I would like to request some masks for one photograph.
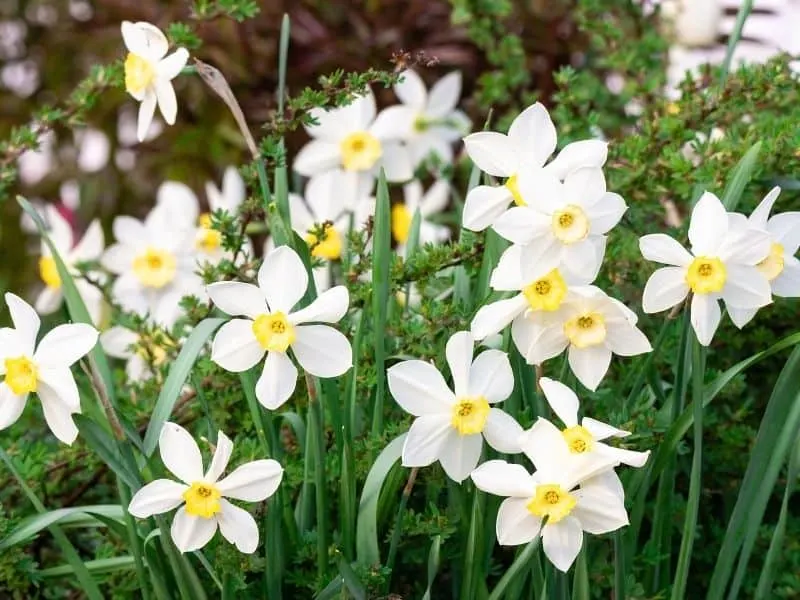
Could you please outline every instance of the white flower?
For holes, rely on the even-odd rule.
[[[170,327],[180,315],[178,303],[185,295],[194,295],[204,299],[205,295],[200,277],[194,273],[195,261],[192,251],[192,230],[187,230],[183,222],[176,222],[173,213],[162,205],[156,205],[143,222],[128,216],[119,216],[114,219],[113,228],[116,243],[107,249],[102,258],[102,266],[118,276],[112,287],[112,296],[124,309],[144,316],[149,314],[156,323]]]
[[[541,534],[544,554],[560,571],[567,572],[582,547],[584,531],[594,534],[608,533],[629,524],[623,497],[610,489],[603,479],[603,474],[611,470],[616,462],[593,452],[571,457],[562,440],[555,440],[545,435],[522,436],[523,450],[537,470],[531,475],[523,466],[499,460],[486,461],[470,475],[477,488],[495,495],[508,497],[499,507],[495,531],[500,545],[516,545],[528,543]]]
[[[561,269],[592,281],[599,271],[605,250],[606,233],[618,223],[627,208],[623,198],[615,193],[607,192],[605,180],[601,168],[579,168],[568,174],[563,183],[550,173],[543,171],[523,171],[518,178],[518,189],[525,204],[509,209],[495,221],[493,227],[498,234],[516,244],[527,245],[536,240],[545,242],[544,251],[557,253]]]
[[[212,360],[227,371],[240,372],[253,368],[266,355],[262,374],[256,385],[256,397],[267,408],[273,410],[286,403],[296,387],[297,370],[287,353],[290,348],[299,364],[312,375],[328,378],[343,375],[352,365],[352,349],[346,336],[329,326],[309,323],[336,323],[347,313],[349,298],[345,286],[336,286],[321,294],[307,307],[296,311],[292,310],[305,293],[308,286],[308,274],[299,256],[288,246],[280,246],[268,255],[258,273],[259,286],[238,282],[218,282],[207,286],[208,294],[217,307],[230,315],[245,317],[233,319],[220,328],[212,343]]]
[[[412,467],[427,466],[438,460],[448,476],[456,482],[462,482],[478,464],[484,439],[499,452],[515,453],[520,451],[517,441],[522,433],[520,425],[507,413],[490,405],[503,401],[511,394],[515,382],[507,354],[497,350],[486,350],[473,359],[474,339],[469,332],[459,332],[450,337],[446,346],[446,357],[453,379],[454,391],[448,387],[440,371],[431,364],[420,360],[407,360],[394,365],[387,371],[389,388],[393,397],[405,411],[417,417],[412,424],[403,447],[402,465]]]
[[[223,177],[222,189],[221,190],[211,181],[206,182],[205,189],[210,211],[224,210],[233,215],[237,214],[246,197],[246,187],[243,179],[235,167],[230,166],[225,169]]]
[[[770,283],[756,265],[769,256],[771,243],[769,233],[751,227],[729,226],[737,219],[731,219],[719,199],[709,192],[705,192],[692,211],[688,235],[691,246],[691,253],[669,236],[662,234],[645,235],[640,240],[640,250],[646,259],[669,265],[655,271],[647,281],[642,301],[644,311],[650,313],[662,311],[682,303],[691,290],[691,322],[700,344],[709,345],[722,317],[718,300],[723,299],[728,309],[756,309],[771,303]]]
[[[139,109],[137,135],[139,141],[143,141],[151,124],[157,103],[165,121],[170,125],[175,123],[177,112],[177,102],[175,92],[171,82],[181,72],[190,55],[186,49],[180,48],[167,57],[168,41],[162,32],[152,24],[145,22],[132,23],[128,21],[123,21],[121,31],[124,42],[129,52],[125,61],[125,86],[128,93],[141,103]]]
[[[551,163],[544,165],[556,149],[557,137],[555,128],[545,107],[538,102],[523,111],[511,124],[508,135],[494,132],[479,132],[471,134],[464,139],[466,150],[473,162],[483,171],[492,176],[506,178],[505,184],[497,187],[481,185],[470,190],[466,199],[463,215],[463,227],[475,231],[480,231],[492,225],[499,216],[504,213],[510,202],[523,203],[517,184],[519,175],[544,170],[559,179],[563,179],[568,173],[579,167],[600,167],[605,163],[607,155],[607,144],[599,140],[586,140],[568,144]]]
[[[204,474],[202,457],[198,445],[187,431],[179,425],[167,421],[161,432],[159,442],[160,455],[165,466],[181,483],[166,479],[158,479],[146,485],[135,494],[128,507],[128,512],[138,518],[146,518],[178,508],[171,526],[171,536],[180,552],[195,551],[205,546],[219,529],[223,536],[240,551],[249,554],[256,550],[259,540],[259,527],[250,513],[227,500],[231,499],[249,502],[260,502],[273,495],[281,482],[283,470],[279,463],[272,459],[257,460],[241,465],[226,477],[220,479],[227,467],[233,448],[233,443],[221,430],[218,434],[217,445],[209,469]]]
[[[104,250],[104,236],[99,220],[92,221],[82,238],[76,244],[71,224],[63,218],[55,207],[48,205],[44,210],[49,229],[48,234],[60,257],[74,278],[75,284],[93,322],[98,325],[101,319],[103,306],[102,292],[96,287],[80,277],[75,265],[79,262],[97,261]],[[59,308],[63,301],[62,282],[57,269],[55,261],[47,244],[42,239],[41,246],[41,256],[39,260],[39,275],[46,286],[36,299],[35,308],[41,314],[51,314]]]
[[[451,234],[448,227],[432,222],[428,218],[442,212],[449,202],[450,190],[448,181],[439,179],[424,194],[422,185],[418,180],[414,180],[403,186],[404,202],[393,204],[391,212],[391,225],[393,237],[397,243],[397,253],[404,257],[414,215],[419,208],[421,219],[419,237],[419,246],[429,243],[440,243],[449,239]]]
[[[408,152],[399,141],[404,133],[402,125],[390,117],[376,117],[376,104],[372,91],[368,90],[366,94],[355,98],[351,104],[328,111],[321,109],[312,109],[310,115],[318,121],[318,125],[306,126],[306,130],[313,139],[302,148],[296,157],[293,167],[300,175],[309,176],[340,167],[359,181],[359,188],[372,183],[380,168],[384,168],[388,182],[408,181],[412,176],[412,167]]]
[[[379,118],[390,118],[405,129],[402,139],[406,142],[414,167],[419,165],[432,154],[437,156],[440,161],[450,164],[453,159],[452,144],[469,132],[471,125],[469,118],[461,111],[456,108],[460,97],[462,80],[460,72],[451,72],[436,83],[429,92],[419,75],[410,69],[401,74],[402,80],[393,87],[402,104],[385,109]]]
[[[764,198],[746,221],[743,214],[734,213],[730,215],[732,226],[746,226],[765,231],[769,234],[771,244],[768,256],[755,266],[768,279],[773,295],[781,297],[800,297],[800,261],[795,256],[800,246],[800,212],[787,212],[768,217],[781,190],[775,186]],[[758,308],[739,308],[732,306],[727,306],[728,313],[735,324],[741,328],[755,316]]]
[[[131,382],[141,382],[153,376],[150,366],[150,362],[158,368],[167,358],[166,350],[159,345],[149,344],[144,348],[141,336],[136,332],[121,326],[114,326],[100,334],[100,342],[106,354],[126,361],[126,375]]]
[[[36,340],[40,327],[40,319],[32,307],[12,293],[6,293],[5,297],[14,327],[0,329],[0,375],[5,377],[0,384],[0,430],[7,428],[18,420],[31,393],[36,393],[40,401],[46,422],[53,433],[60,441],[70,445],[76,439],[78,432],[71,415],[81,412],[79,392],[69,367],[89,352],[97,342],[98,334],[96,329],[86,324],[68,324],[57,326],[46,334],[37,345]]]
[[[652,347],[646,337],[636,326],[637,316],[620,302],[610,297],[594,285],[571,288],[559,310],[552,312],[530,312],[524,317],[515,320],[512,326],[512,337],[519,351],[530,364],[540,364],[568,349],[568,361],[571,369],[581,384],[594,391],[608,370],[612,355],[633,356],[651,351]]]

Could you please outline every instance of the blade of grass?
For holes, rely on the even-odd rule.
[[[722,64],[719,85],[720,91],[724,86],[731,68],[733,55],[735,48],[742,36],[743,28],[746,20],[750,14],[753,7],[753,0],[743,0],[740,6],[734,26],[729,38],[725,56]]]
[[[391,210],[389,194],[384,172],[381,171],[377,186],[373,241],[372,290],[372,321],[374,336],[374,355],[376,374],[376,389],[373,409],[372,432],[373,436],[380,436],[383,431],[383,417],[386,388],[386,378],[385,367],[386,353],[384,332],[386,323],[391,261]]]
[[[576,561],[572,589],[572,600],[590,600],[591,596],[590,594],[588,570],[587,559],[587,550],[586,545],[588,538],[584,536],[584,544],[580,551]],[[619,598],[625,598],[623,596]]]
[[[466,543],[462,573],[462,583],[460,595],[461,600],[472,600],[478,596],[476,592],[480,559],[478,549],[480,545],[480,531],[484,522],[483,518],[486,495],[477,489],[473,489],[473,499],[470,514],[470,523]]]
[[[441,535],[436,535],[433,539],[429,552],[427,570],[427,585],[425,593],[422,598],[422,600],[432,600],[432,589],[435,578],[439,568],[440,562]]]
[[[726,187],[721,200],[723,204],[728,211],[734,211],[738,205],[745,187],[750,180],[756,165],[762,142],[759,141],[749,148],[745,154],[733,170],[731,178]]]
[[[528,543],[524,549],[516,558],[512,564],[502,577],[489,596],[487,600],[500,600],[510,584],[526,570],[530,565],[531,560],[535,553],[540,543],[540,536],[537,536],[535,539]]]

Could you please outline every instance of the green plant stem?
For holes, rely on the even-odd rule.
[[[622,600],[627,599],[626,580],[626,572],[625,545],[622,538],[622,532],[619,530],[614,533],[614,598]]]
[[[313,380],[310,376],[306,375],[309,397],[308,426],[312,448],[307,450],[314,462],[314,478],[316,513],[317,561],[318,581],[324,581],[327,568],[328,549],[327,536],[327,515],[328,507],[326,497],[324,434],[321,408]]]
[[[186,579],[190,579],[186,567],[192,568],[189,564],[184,561],[182,556],[173,543],[169,533],[170,529],[164,516],[158,514],[155,519],[161,534],[159,538],[170,565],[181,596],[185,600],[198,600],[207,598],[202,587],[198,590],[200,595],[194,595],[193,585]]]
[[[480,559],[477,555],[479,546],[478,539],[479,533],[483,525],[483,518],[485,499],[485,494],[474,488],[469,528],[462,574],[462,586],[460,596],[462,600],[473,600],[476,596],[476,583],[478,575],[476,572],[480,563]]]
[[[141,540],[136,529],[136,524],[134,519],[127,510],[132,497],[131,492],[124,483],[117,477],[117,485],[120,502],[124,509],[124,517],[128,540],[134,559],[134,563],[139,583],[139,590],[143,600],[149,600],[151,596],[142,553],[143,551]]]
[[[504,574],[489,596],[487,600],[500,600],[508,587],[525,569],[529,568],[531,560],[535,552],[539,545],[541,536],[537,536],[535,539],[528,543],[524,550],[518,555],[512,564]]]

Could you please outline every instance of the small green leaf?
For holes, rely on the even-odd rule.
[[[0,553],[14,546],[28,541],[34,537],[43,530],[55,524],[92,527],[98,526],[102,522],[91,517],[95,514],[121,521],[124,517],[123,508],[118,505],[92,505],[86,506],[58,509],[35,515],[25,518],[7,537],[0,541]]]
[[[751,178],[756,165],[762,142],[758,142],[750,147],[734,169],[730,180],[726,188],[722,197],[722,202],[727,211],[734,211],[739,203],[745,187]]]

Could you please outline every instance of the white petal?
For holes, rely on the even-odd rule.
[[[427,92],[425,84],[418,74],[412,70],[409,69],[404,71],[400,74],[400,80],[393,88],[399,100],[404,104],[414,108],[420,111],[425,107],[427,99]]]
[[[157,74],[160,79],[169,81],[178,76],[187,63],[189,56],[188,51],[184,48],[178,48],[175,52],[161,60],[157,66]]]
[[[291,347],[298,362],[304,370],[316,376],[325,378],[336,377],[343,374],[352,367],[352,349],[349,341],[342,333],[327,325],[301,325],[295,327],[296,338]]]
[[[69,408],[61,402],[50,397],[43,393],[46,388],[43,385],[38,391],[46,423],[55,437],[65,444],[70,445],[76,440],[79,432],[73,420],[72,413],[77,412]]]
[[[120,326],[115,326],[103,332],[100,336],[100,342],[102,347],[106,354],[116,358],[127,359],[131,358],[134,354],[130,347],[137,343],[139,338],[138,334],[131,330]]]
[[[720,200],[713,194],[709,192],[704,192],[692,211],[688,235],[691,244],[692,252],[695,256],[708,255],[715,255],[728,230],[728,215]]]
[[[569,448],[566,441],[561,432],[553,423],[546,419],[539,417],[531,428],[524,432],[518,439],[522,451],[531,461],[537,471],[553,470],[557,464],[565,462],[565,457],[569,457]]]
[[[453,392],[449,389],[441,373],[432,364],[419,360],[408,360],[396,364],[387,370],[387,375],[389,390],[396,402],[407,412],[415,416],[420,416],[434,414],[446,414],[449,418],[451,408],[455,400]]]
[[[512,322],[512,338],[519,351],[529,364],[539,364],[562,353],[568,347],[569,342],[564,333],[562,323],[537,317],[537,313],[531,313],[526,317],[521,315]]]
[[[598,442],[595,447],[595,452],[607,457],[612,460],[618,463],[625,464],[632,467],[641,467],[645,465],[650,455],[650,451],[640,452],[606,445]]]
[[[250,502],[260,502],[273,495],[279,486],[283,476],[283,469],[277,461],[270,459],[263,459],[250,462],[240,466],[226,477],[218,482],[217,486],[224,497]]]
[[[600,488],[604,491],[612,494],[624,501],[625,495],[624,488],[621,481],[614,470],[611,468],[607,470],[581,482],[581,490],[585,490],[588,493],[596,489]]]
[[[800,212],[794,211],[778,214],[771,218],[768,224],[768,230],[777,242],[783,245],[785,253],[790,256],[796,254],[800,245]]]
[[[46,221],[48,228],[48,235],[55,246],[62,259],[65,259],[72,249],[73,245],[73,233],[71,224],[65,219],[54,205],[45,205],[45,211]],[[49,247],[43,243],[43,250],[46,249],[47,255],[50,255]]]
[[[705,294],[694,294],[691,303],[691,322],[700,344],[708,347],[719,325],[721,318],[721,312],[718,301],[715,297]]]
[[[486,398],[489,403],[495,403],[500,402],[508,398],[513,390],[514,384],[513,372],[507,354],[499,350],[491,349],[482,352],[475,358],[469,370],[468,388],[467,392],[469,396],[473,397],[477,396]]]
[[[649,352],[653,349],[644,333],[624,319],[620,319],[619,321],[607,322],[607,326],[605,343],[606,347],[614,353],[620,356],[633,356]]]
[[[564,147],[554,159],[544,168],[551,174],[562,180],[573,170],[583,167],[601,167],[605,164],[607,156],[607,143],[600,140],[584,140],[571,143]]]
[[[40,369],[38,375],[39,384],[37,392],[40,397],[43,401],[46,399],[61,404],[70,410],[80,412],[80,397],[76,382],[70,370],[67,366],[61,366],[44,369]]]
[[[304,295],[308,286],[308,275],[302,261],[295,251],[287,246],[280,246],[267,255],[259,271],[258,276],[259,287],[266,298],[270,311],[280,311],[288,314],[294,306]]]
[[[655,271],[648,280],[645,286],[642,299],[642,307],[645,313],[659,312],[675,306],[684,300],[690,291],[685,278],[686,270],[682,267],[664,267]]]
[[[597,535],[614,531],[629,524],[628,517],[622,498],[610,492],[601,490],[595,487],[588,491],[582,488],[571,493],[577,498],[577,503],[573,510],[572,514],[580,523],[582,529],[590,533]]]
[[[178,550],[184,553],[194,551],[203,547],[209,542],[216,532],[217,528],[217,521],[214,517],[208,519],[187,514],[185,506],[179,509],[176,513],[171,528],[171,536]]]
[[[194,230],[200,211],[199,201],[193,190],[186,184],[175,181],[164,181],[157,190],[157,209],[152,210],[148,218],[148,224],[152,227],[151,223],[160,217],[165,219],[158,225],[168,231],[174,231],[176,226]]]
[[[233,450],[233,442],[221,430],[218,433],[215,451],[211,462],[204,478],[206,482],[216,482],[226,469]]]
[[[572,278],[582,282],[592,282],[597,276],[603,260],[607,238],[603,236],[591,236],[574,244],[562,246],[561,262],[564,273]]]
[[[543,169],[531,169],[522,171],[518,175],[517,186],[528,207],[550,217],[554,210],[568,204],[565,186],[553,173]]]
[[[334,169],[324,173],[316,175],[309,180],[306,186],[305,197],[311,212],[312,222],[320,223],[327,220],[336,221],[342,214],[344,210],[343,193],[343,187],[345,183],[345,177],[340,169]]]
[[[778,277],[771,281],[772,291],[776,296],[785,297],[796,297],[800,296],[800,261],[792,256],[786,256],[785,259],[784,269]]]
[[[513,198],[511,192],[504,186],[497,186],[479,185],[468,192],[463,210],[462,220],[464,228],[474,231],[481,231],[492,225],[506,210]]]
[[[472,362],[474,344],[475,340],[470,333],[466,331],[462,331],[454,334],[450,337],[446,345],[446,358],[451,374],[453,381],[455,394],[457,398],[465,397],[471,395],[470,382],[470,369]]]
[[[758,308],[771,303],[771,289],[769,281],[760,273],[756,267],[728,264],[726,270],[726,279],[724,287],[721,293],[725,303],[741,308]]]
[[[211,283],[206,289],[211,301],[224,312],[233,316],[245,315],[253,319],[268,311],[264,295],[259,287],[251,284],[229,281]]]
[[[35,310],[29,304],[13,293],[7,292],[5,295],[5,299],[14,327],[18,341],[21,346],[18,350],[20,354],[29,355],[33,354],[36,338],[38,334],[41,322]]]
[[[434,131],[428,131],[410,139],[407,144],[412,166],[415,169],[431,157],[436,157],[442,164],[451,164],[453,161],[453,154],[452,147],[450,142],[435,134]],[[460,138],[461,134],[456,136],[456,139]]]
[[[596,209],[601,214],[609,211],[604,211],[598,206],[606,192],[606,183],[602,168],[598,167],[582,167],[571,172],[564,178],[564,191],[567,202],[585,207],[591,216],[591,211]]]
[[[137,137],[140,142],[144,141],[150,128],[155,112],[157,101],[156,93],[151,90],[147,90],[141,102],[139,107],[137,129]]]
[[[741,329],[746,325],[754,318],[758,311],[758,308],[738,308],[726,303],[726,310],[731,320],[737,328]]]
[[[781,191],[780,186],[775,186],[770,191],[761,201],[758,206],[754,209],[749,218],[750,223],[754,226],[761,229],[766,229],[769,218],[769,215]]]
[[[490,279],[490,287],[497,291],[520,291],[528,281],[523,280],[522,265],[523,247],[519,245],[512,245],[502,253],[495,268],[492,272]]]
[[[185,485],[166,479],[158,479],[142,487],[132,498],[127,510],[132,515],[138,518],[146,518],[173,510],[184,502],[183,494],[189,487]]]
[[[597,235],[602,235],[606,233],[618,224],[628,207],[623,198],[618,194],[610,192],[606,192],[587,212],[591,223],[590,234]]]
[[[482,433],[490,446],[499,452],[513,454],[522,452],[518,441],[524,430],[513,417],[501,409],[495,408],[491,408],[484,429]]]
[[[483,463],[472,472],[470,476],[477,488],[485,492],[500,496],[524,498],[528,499],[535,494],[535,483],[529,472],[521,465],[507,462],[503,460],[491,460]]]
[[[575,517],[567,516],[557,523],[544,525],[542,533],[542,543],[544,552],[552,564],[559,570],[566,573],[572,565],[580,551],[583,541],[583,535],[579,521]]]
[[[34,361],[41,367],[70,366],[88,353],[96,345],[99,335],[98,331],[90,325],[80,323],[57,326],[45,335],[40,342],[34,356]]]
[[[263,406],[270,410],[275,410],[285,403],[291,396],[295,389],[297,377],[297,369],[286,354],[278,352],[268,352],[262,373],[256,385],[256,397]]]
[[[414,125],[419,113],[416,109],[403,105],[395,105],[382,110],[377,116],[374,122],[370,127],[370,133],[380,140],[404,140],[410,138],[414,132]]]
[[[460,435],[452,426],[448,432],[439,457],[439,461],[443,469],[449,478],[458,483],[465,480],[478,464],[483,446],[483,436],[479,433],[471,435]]]
[[[168,42],[166,36],[155,26],[147,22],[141,21],[134,23],[123,21],[121,28],[122,36],[128,50],[143,57],[153,59],[159,59],[166,54],[168,47]]]
[[[90,224],[80,241],[70,253],[72,259],[76,261],[87,261],[99,259],[104,249],[104,236],[102,227],[99,220],[95,219]]]
[[[4,382],[0,382],[0,431],[15,423],[19,418],[25,407],[28,396],[28,394],[18,395],[14,394],[8,385]]]
[[[509,129],[508,136],[517,148],[522,150],[521,164],[528,168],[541,167],[556,149],[557,137],[555,127],[545,106],[538,102],[526,109],[515,118]]]
[[[327,290],[321,294],[307,307],[289,315],[289,319],[291,323],[296,324],[311,322],[336,323],[343,318],[349,307],[349,294],[346,286],[337,286]]]
[[[478,132],[469,135],[464,138],[465,149],[473,162],[478,168],[492,176],[509,177],[517,172],[518,164],[518,157],[514,144],[506,135],[493,132]]]
[[[408,467],[418,467],[427,466],[439,459],[443,450],[443,446],[448,439],[448,434],[452,429],[450,414],[423,415],[413,421],[403,446],[402,457],[402,465]]]
[[[454,71],[447,74],[433,85],[428,95],[426,110],[425,112],[427,117],[435,119],[445,118],[457,107],[461,92],[462,83],[461,78],[461,73],[458,71]]]
[[[236,214],[240,206],[246,198],[247,192],[244,180],[237,169],[233,166],[226,168],[223,178],[222,195],[223,202],[216,204],[215,209],[223,208],[232,214]]]
[[[444,179],[437,179],[428,189],[422,199],[420,206],[421,215],[425,217],[441,213],[448,205],[450,198],[450,185],[448,181]]]
[[[501,237],[515,244],[530,244],[536,237],[548,233],[550,226],[550,218],[526,206],[524,207],[513,207],[506,211],[494,221],[493,228]]]
[[[386,180],[391,183],[401,183],[412,179],[413,175],[413,168],[410,154],[405,146],[395,142],[386,142],[382,144],[383,151],[379,165],[385,170]]]
[[[739,263],[747,265],[756,265],[769,255],[772,241],[769,232],[751,228],[739,228],[728,231],[716,254],[726,263]]]
[[[211,359],[225,370],[233,372],[243,372],[253,367],[263,358],[265,351],[253,334],[253,321],[242,319],[233,319],[221,327],[215,336],[212,345]]]
[[[245,510],[232,504],[224,499],[220,500],[221,511],[216,516],[221,534],[241,552],[247,554],[252,554],[257,549],[259,540],[259,531],[257,523],[251,514]]]
[[[527,308],[527,301],[522,294],[509,299],[502,300],[482,306],[477,312],[470,325],[470,329],[472,334],[476,340],[481,340],[502,330]]]
[[[664,264],[678,266],[687,266],[692,262],[693,258],[691,254],[673,238],[664,234],[649,234],[641,237],[639,241],[640,250],[644,258],[648,260]]]
[[[529,284],[541,278],[557,267],[561,267],[562,275],[566,277],[566,282],[571,285],[591,283],[591,279],[586,276],[576,277],[564,270],[560,263],[563,256],[563,247],[553,235],[542,235],[523,247],[520,252],[519,262],[522,268],[522,279],[525,284]],[[599,258],[602,260],[602,251]]]
[[[315,174],[324,172],[340,165],[341,159],[340,146],[336,143],[316,139],[312,139],[298,152],[292,165],[293,169],[302,176],[311,176]]]
[[[572,427],[578,424],[578,418],[579,400],[574,391],[567,386],[557,381],[546,377],[539,378],[539,384],[550,407],[563,423],[567,427]]]
[[[525,544],[536,538],[541,529],[541,519],[532,514],[527,508],[530,498],[520,498],[512,497],[503,501],[498,510],[496,526],[496,532],[498,543],[502,545],[516,545]]]
[[[60,308],[63,301],[63,295],[60,289],[54,289],[46,286],[37,297],[35,304],[35,310],[42,315],[48,315],[53,313]]]
[[[167,81],[157,83],[155,90],[159,109],[165,121],[169,125],[174,125],[177,114],[177,101],[175,92],[171,82]]]
[[[571,345],[568,351],[568,359],[570,367],[572,371],[580,382],[590,390],[594,391],[597,387],[609,368],[612,352],[604,346],[600,345],[581,348]]]
[[[175,423],[166,422],[162,429],[159,440],[159,452],[165,467],[179,479],[188,485],[203,480],[203,468],[202,459],[198,445],[186,429]]]
[[[622,430],[592,418],[584,417],[581,422],[582,426],[590,431],[597,442],[611,437],[626,437],[630,435],[630,432]]]

